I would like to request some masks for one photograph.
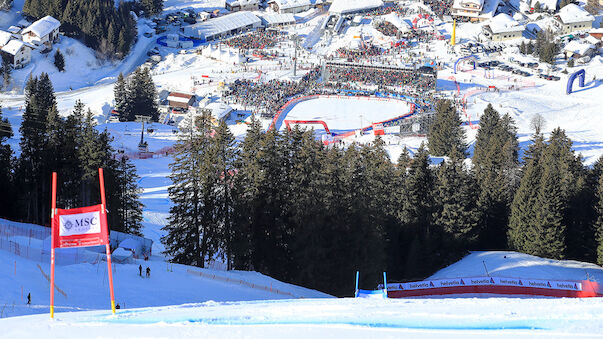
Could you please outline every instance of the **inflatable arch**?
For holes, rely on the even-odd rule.
[[[566,92],[568,95],[572,93],[574,89],[572,89],[574,81],[576,77],[579,77],[579,87],[584,87],[585,77],[585,71],[586,70],[582,69],[570,75],[568,80]]]
[[[473,68],[475,71],[477,58],[475,55],[470,55],[468,56],[462,57],[458,59],[457,60],[454,65],[454,74],[457,74],[457,67],[460,62],[463,62],[468,60],[472,62]]]

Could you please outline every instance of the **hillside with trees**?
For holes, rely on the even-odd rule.
[[[5,193],[0,201],[0,215],[7,218],[44,225],[50,225],[50,207],[47,200],[50,195],[50,178],[53,171],[58,172],[58,200],[57,205],[61,208],[73,208],[101,203],[98,181],[98,168],[104,168],[106,175],[108,221],[112,230],[139,234],[142,220],[142,207],[139,200],[140,189],[137,184],[138,177],[131,162],[124,156],[116,158],[115,151],[110,144],[112,139],[107,130],[100,132],[95,128],[96,122],[90,110],[86,110],[84,104],[78,101],[70,115],[65,118],[59,116],[51,82],[46,73],[42,73],[39,77],[30,77],[25,89],[26,98],[22,124],[19,129],[21,135],[20,144],[21,154],[16,158],[11,149],[5,142],[12,134],[12,129],[8,121],[0,116],[0,187]]]
[[[502,116],[490,105],[485,110],[475,146],[472,166],[466,166],[464,135],[454,118],[455,109],[444,102],[438,105],[439,122],[433,130],[443,132],[432,136],[428,145],[448,155],[447,160],[436,166],[431,164],[427,147],[421,146],[411,158],[407,151],[402,153],[396,165],[391,162],[380,138],[370,145],[352,145],[347,148],[327,147],[315,139],[312,131],[303,131],[298,128],[281,133],[274,130],[263,132],[258,121],[253,119],[244,141],[237,145],[224,122],[215,128],[207,115],[197,121],[198,131],[183,136],[176,147],[169,191],[173,205],[163,241],[168,255],[175,262],[203,267],[210,257],[222,256],[229,268],[256,270],[273,277],[338,295],[349,293],[354,271],[362,272],[363,280],[375,284],[381,280],[380,272],[387,271],[391,280],[398,281],[423,279],[438,269],[453,263],[471,250],[486,249],[511,249],[548,258],[568,258],[587,261],[601,260],[601,180],[602,158],[593,169],[585,167],[562,129],[556,129],[546,141],[539,129],[533,136],[533,143],[521,162],[518,158],[519,145],[513,120],[507,115]]]
[[[116,9],[114,0],[61,0],[57,1],[35,0],[26,0],[23,7],[23,13],[32,20],[36,20],[48,15],[52,16],[61,22],[61,30],[66,35],[80,40],[87,46],[95,50],[105,57],[110,58],[116,57],[120,59],[127,55],[137,36],[136,22],[130,13],[135,3],[122,1]]]

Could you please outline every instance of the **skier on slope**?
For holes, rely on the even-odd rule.
[[[28,293],[27,298],[27,304],[30,305],[31,303],[31,295],[32,294]]]
[[[139,276],[143,277],[142,276],[142,267],[143,266],[139,265]]]
[[[146,270],[146,277],[149,278],[150,278],[150,273],[151,271],[149,267],[147,267]]]

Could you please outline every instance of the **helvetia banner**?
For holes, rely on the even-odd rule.
[[[106,220],[106,216],[102,211],[102,205],[95,205],[86,207],[71,209],[57,209],[55,216],[54,224],[57,225],[53,228],[55,243],[54,248],[78,247],[104,245],[108,243],[108,234]]]

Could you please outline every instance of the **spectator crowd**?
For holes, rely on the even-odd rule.
[[[290,100],[297,97],[319,94],[328,95],[360,95],[364,96],[377,94],[398,96],[403,95],[413,97],[416,102],[420,102],[423,109],[435,98],[436,74],[424,70],[365,67],[346,65],[327,65],[325,71],[325,79],[319,83],[321,72],[318,67],[314,68],[298,81],[272,79],[264,83],[251,80],[237,80],[229,86],[227,96],[232,102],[242,105],[252,107],[265,118],[272,118],[278,110]]]
[[[243,49],[262,49],[271,48],[275,47],[278,42],[284,41],[285,37],[285,33],[279,31],[271,30],[258,30],[247,34],[235,37],[229,39],[224,42],[227,46],[234,48]]]

